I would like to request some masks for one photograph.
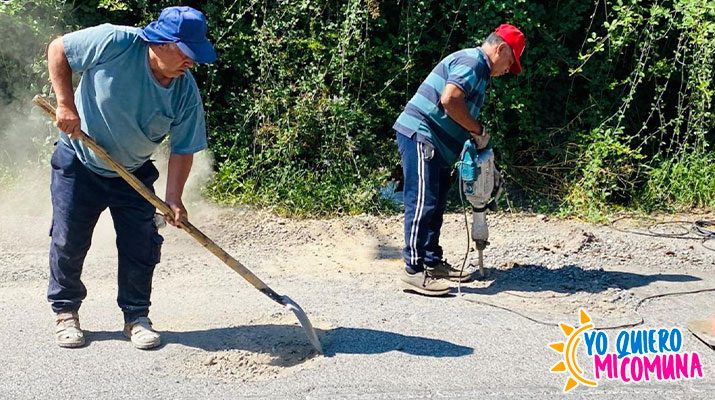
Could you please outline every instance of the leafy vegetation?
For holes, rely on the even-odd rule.
[[[391,125],[422,80],[442,57],[461,48],[477,46],[499,24],[507,21],[520,27],[527,36],[523,75],[493,79],[482,118],[492,133],[499,163],[510,179],[509,196],[519,204],[551,205],[565,213],[595,217],[615,206],[652,211],[715,206],[715,154],[713,150],[713,49],[715,45],[715,0],[567,0],[563,1],[367,0],[232,0],[180,2],[203,10],[210,23],[210,36],[219,54],[218,62],[195,69],[206,105],[211,147],[218,172],[207,193],[220,201],[252,204],[295,215],[376,212],[391,207],[380,199],[380,188],[401,173]],[[0,101],[17,98],[19,92],[47,90],[41,52],[51,33],[107,22],[140,26],[155,18],[161,9],[176,2],[103,0],[66,2],[45,0],[0,2],[0,34],[37,38],[33,47],[0,49]]]

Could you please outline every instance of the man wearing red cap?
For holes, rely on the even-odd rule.
[[[114,222],[118,255],[118,289],[117,302],[124,315],[124,333],[138,349],[149,349],[160,345],[160,336],[148,318],[153,271],[160,258],[160,250],[163,240],[154,221],[155,208],[124,181],[78,138],[80,130],[86,132],[115,159],[151,189],[159,174],[149,157],[167,135],[170,152],[165,200],[175,213],[175,220],[168,221],[174,226],[187,215],[181,199],[184,186],[191,168],[194,154],[207,146],[204,111],[199,91],[190,70],[195,64],[213,62],[217,55],[206,37],[207,26],[204,14],[190,7],[165,8],[157,20],[142,28],[105,24],[70,33],[52,41],[48,48],[48,69],[57,100],[57,125],[61,132],[51,160],[52,170],[51,188],[53,211],[50,252],[50,273],[47,297],[56,316],[55,340],[60,347],[79,347],[85,344],[84,334],[80,327],[78,311],[87,293],[81,277],[84,258],[91,245],[92,233],[101,213],[109,207]],[[73,94],[72,72],[83,74],[77,89]]]
[[[449,55],[437,65],[423,82],[393,126],[397,133],[398,149],[403,163],[405,212],[404,221],[405,246],[402,253],[406,266],[400,282],[403,289],[427,295],[442,295],[449,292],[448,280],[469,280],[470,273],[460,274],[459,269],[453,267],[444,259],[439,239],[450,181],[451,170],[466,140],[474,138],[479,148],[488,146],[489,137],[478,117],[484,101],[486,85],[490,77],[500,76],[508,72],[518,74],[522,71],[520,61],[525,45],[524,35],[514,26],[505,24],[500,26],[489,36],[481,47],[461,50]]]

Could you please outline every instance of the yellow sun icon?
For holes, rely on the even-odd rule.
[[[549,347],[560,353],[564,353],[564,360],[552,367],[551,372],[563,372],[568,370],[571,376],[568,380],[564,389],[565,393],[577,386],[578,382],[591,386],[597,386],[597,382],[591,381],[583,377],[583,372],[577,364],[575,356],[575,351],[581,340],[580,336],[582,332],[588,329],[592,329],[594,325],[591,323],[591,319],[582,308],[580,311],[580,321],[581,327],[577,330],[573,327],[567,324],[561,323],[560,327],[568,339],[567,342],[561,342],[549,344]]]

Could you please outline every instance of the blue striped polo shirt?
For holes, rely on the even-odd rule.
[[[447,83],[453,84],[461,89],[465,94],[465,99],[469,112],[474,119],[478,119],[484,100],[486,85],[490,76],[491,66],[487,57],[481,48],[471,48],[458,51],[447,56],[437,65],[423,82],[398,118],[393,127],[397,132],[411,138],[416,132],[419,138],[427,141],[435,147],[450,166],[455,163],[464,143],[470,136],[469,132],[447,115],[440,101],[442,93]]]

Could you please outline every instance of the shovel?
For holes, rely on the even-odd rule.
[[[280,295],[270,288],[242,264],[221,248],[208,237],[186,220],[178,222],[178,226],[184,230],[262,293],[294,313],[313,347],[321,354],[323,353],[321,344],[311,323],[306,314],[300,306],[287,296]],[[153,193],[138,179],[121,165],[111,158],[105,150],[97,144],[95,140],[81,131],[79,138],[104,162],[108,165],[126,181],[131,186],[162,213],[174,219],[174,213],[166,203]],[[32,101],[53,120],[56,120],[55,107],[51,105],[45,97],[35,96]]]

